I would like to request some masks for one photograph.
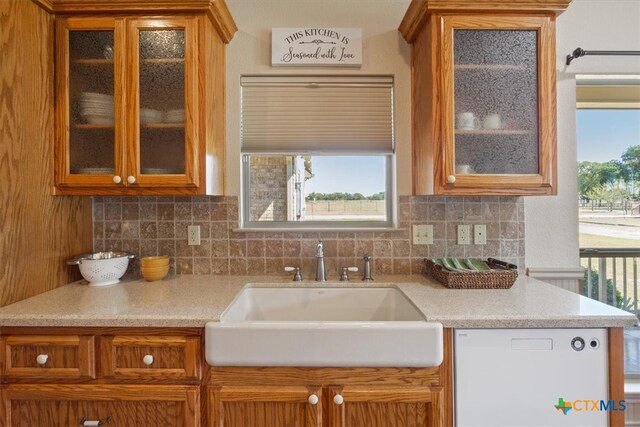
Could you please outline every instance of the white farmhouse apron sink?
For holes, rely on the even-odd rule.
[[[213,366],[283,366],[372,367],[427,367],[440,365],[443,357],[443,340],[442,323],[427,322],[422,314],[398,288],[392,286],[382,287],[256,287],[246,285],[217,322],[206,323],[205,342],[206,361]]]

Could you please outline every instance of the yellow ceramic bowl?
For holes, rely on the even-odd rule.
[[[169,256],[151,256],[149,257],[144,257],[140,259],[140,263],[141,267],[157,267],[169,265]]]
[[[141,269],[142,276],[148,281],[154,281],[161,280],[168,274],[169,270],[169,265],[167,264],[166,266],[152,267],[146,267],[142,266]]]

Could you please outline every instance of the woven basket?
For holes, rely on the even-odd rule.
[[[493,271],[463,272],[453,272],[448,270],[429,259],[425,259],[426,270],[426,274],[451,289],[507,289],[512,287],[518,275],[516,265],[511,264],[491,258],[488,258],[486,262]]]

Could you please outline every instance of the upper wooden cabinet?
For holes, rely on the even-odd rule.
[[[556,125],[555,16],[567,7],[571,0],[499,2],[475,0],[440,1],[413,0],[401,24],[400,30],[407,41],[412,44],[413,162],[414,194],[487,195],[551,195],[557,192]]]
[[[108,3],[88,1],[53,1],[52,12],[63,14],[56,17],[55,65],[56,69],[55,140],[55,194],[101,195],[224,194],[225,120],[224,116],[225,44],[237,29],[223,1],[196,0],[187,10],[184,2],[150,1],[130,11],[131,2],[116,1]]]

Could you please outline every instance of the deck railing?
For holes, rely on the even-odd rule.
[[[638,285],[638,260],[640,256],[640,248],[580,248],[581,265],[585,268],[585,277],[582,287],[582,294],[630,312],[638,316],[638,298],[639,294]]]

